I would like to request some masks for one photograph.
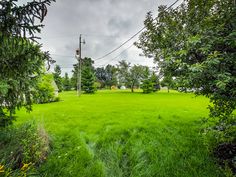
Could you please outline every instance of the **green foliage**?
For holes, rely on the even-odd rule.
[[[72,73],[72,76],[70,80],[71,82],[71,86],[75,91],[77,88],[78,74],[78,64],[74,64],[73,67],[74,67],[72,71],[73,75]]]
[[[100,84],[100,88],[105,88],[106,86],[105,82],[106,84],[107,75],[105,70],[103,66],[102,68],[96,68],[95,70],[95,74],[97,82],[101,83]]]
[[[142,33],[140,37],[140,42],[135,44],[142,49],[145,55],[152,55],[166,76],[175,77],[179,87],[187,89],[192,89],[198,95],[203,95],[210,98],[210,100],[213,104],[209,106],[210,110],[210,116],[216,119],[221,124],[226,126],[236,107],[236,61],[235,59],[236,55],[235,44],[236,38],[235,34],[236,28],[236,10],[235,1],[231,0],[208,1],[196,0],[183,1],[183,4],[174,9],[171,8],[167,10],[165,6],[160,6],[158,10],[158,18],[153,18],[151,13],[148,13],[144,23],[147,30]],[[236,122],[234,117],[234,122]]]
[[[227,142],[228,143],[233,142],[234,144],[236,135],[235,115],[230,115],[227,120],[227,122],[223,121],[216,120],[212,121],[209,122],[211,123],[209,127],[209,124],[204,125],[206,126],[204,130],[205,133],[209,134],[210,140],[211,138],[213,145],[211,146],[216,146],[219,144]]]
[[[51,74],[44,74],[39,81],[37,85],[33,95],[34,95],[34,102],[42,104],[43,103],[47,103],[56,101],[55,89],[56,89],[53,83],[54,83],[53,75]]]
[[[32,93],[32,89],[37,85],[37,79],[42,72],[42,70],[44,63],[47,59],[46,55],[40,51],[40,46],[36,45],[31,42],[27,40],[22,40],[18,38],[13,38],[13,37],[6,40],[0,41],[0,58],[1,56],[0,63],[0,81],[1,79],[0,88],[1,92],[0,97],[0,106],[3,113],[0,119],[4,119],[4,118],[9,117],[8,121],[11,121],[14,113],[15,113],[15,109],[25,106],[27,110],[31,110],[32,99],[31,97]],[[16,50],[16,45],[17,45],[18,50]]]
[[[112,86],[116,86],[117,84],[117,68],[114,66],[108,64],[105,68],[96,68],[95,73],[98,83],[99,81],[101,85],[101,88],[105,88],[106,87],[111,89]]]
[[[95,70],[93,66],[94,61],[90,58],[85,57],[85,58],[82,59],[82,64],[81,68],[82,68],[81,74],[82,74],[81,78],[82,90],[86,93],[95,93],[96,89],[95,82]],[[77,89],[78,71],[78,64],[75,64],[74,67],[73,71],[73,75],[71,79],[72,86],[76,89]]]
[[[23,106],[29,111],[31,110],[32,98],[32,89],[37,85],[37,79],[40,75],[45,62],[49,62],[50,60],[49,54],[41,52],[41,45],[33,42],[35,39],[35,33],[40,31],[42,26],[41,24],[46,14],[47,10],[46,5],[50,5],[52,0],[41,1],[36,3],[32,2],[22,6],[17,6],[15,1],[9,0],[0,1],[1,12],[0,15],[0,117],[0,122],[4,122],[4,127],[13,120],[13,115],[15,111]],[[41,23],[37,25],[36,21]]]
[[[89,67],[85,67],[84,69],[83,67],[82,74],[82,89],[84,92],[89,94],[90,93],[95,93],[96,89],[95,84],[95,77],[93,72]]]
[[[143,93],[149,93],[153,92],[154,83],[149,79],[144,80],[142,82],[141,89],[143,89]]]
[[[156,73],[154,72],[153,71],[150,77],[150,81],[151,80],[153,84],[153,88],[152,91],[155,92],[159,90],[160,90],[160,83],[158,75],[154,74]]]
[[[0,147],[0,165],[4,167],[4,172],[0,174],[3,174],[5,176],[23,176],[29,174],[33,172],[35,173],[35,168],[41,164],[46,160],[49,149],[49,139],[47,134],[42,126],[39,126],[32,122],[26,123],[19,127],[9,127],[4,129],[0,129],[0,140],[1,138]]]
[[[131,88],[131,92],[134,92],[134,87],[136,87],[138,88],[142,79],[148,77],[145,75],[149,75],[150,73],[149,68],[145,66],[138,65],[130,66],[130,63],[128,63],[124,60],[123,60],[121,61],[120,61],[118,66],[119,76],[118,74],[119,78],[120,85],[124,84],[126,86],[130,88]]]
[[[105,84],[105,85],[111,89],[112,86],[116,86],[117,84],[117,69],[116,67],[111,65],[107,65],[105,68],[106,77]]]
[[[90,58],[85,57],[82,61],[82,81],[81,79],[82,85],[82,90],[86,93],[90,94],[91,93],[95,93],[96,89],[95,84],[95,73],[94,69],[92,65],[93,65],[94,61]]]
[[[65,75],[63,79],[63,90],[68,91],[72,90],[71,89],[71,81],[69,77],[68,78],[68,73],[65,73]]]
[[[63,83],[62,79],[60,75],[61,75],[61,67],[58,65],[56,65],[54,69],[54,71],[53,76],[56,84],[59,90],[59,92],[63,91]]]
[[[174,89],[175,88],[175,84],[173,79],[171,75],[168,75],[164,76],[164,77],[160,84],[161,84],[162,87],[167,87],[168,91],[168,93],[170,89]]]
[[[141,81],[143,82],[142,83],[141,88],[143,89],[143,93],[148,93],[155,92],[159,90],[160,90],[160,85],[158,76],[153,72],[152,73],[149,77],[149,72],[148,72],[145,79]]]
[[[128,63],[124,60],[120,61],[119,60],[118,71],[118,75],[119,85],[125,85],[127,87],[129,85],[127,80],[129,77],[129,70],[131,66],[130,67],[130,63]]]
[[[94,84],[96,89],[101,89],[102,87],[101,82],[95,82],[95,84]]]

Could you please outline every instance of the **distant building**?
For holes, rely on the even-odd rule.
[[[125,86],[121,86],[120,88],[121,90],[125,90],[127,88]]]

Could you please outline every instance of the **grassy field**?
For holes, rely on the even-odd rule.
[[[44,126],[51,138],[52,142],[52,148],[47,160],[40,168],[40,173],[44,176],[55,177],[94,177],[98,176],[117,177],[124,177],[128,176],[137,177],[205,177],[214,177],[223,176],[210,154],[204,139],[200,134],[201,118],[208,115],[208,111],[206,108],[208,104],[208,100],[203,97],[195,97],[191,94],[183,94],[175,92],[167,93],[164,91],[153,94],[131,93],[128,91],[100,91],[93,95],[84,95],[77,97],[75,92],[65,92],[60,94],[61,102],[38,105],[34,105],[32,113],[28,114],[23,111],[17,112],[18,120],[16,123],[18,125],[32,118]]]

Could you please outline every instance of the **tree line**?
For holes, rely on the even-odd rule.
[[[82,90],[86,93],[94,93],[98,89],[120,89],[129,88],[133,93],[135,89],[141,88],[144,93],[148,93],[155,92],[159,90],[161,86],[170,86],[165,78],[161,83],[160,81],[160,77],[157,72],[147,66],[137,65],[132,65],[124,60],[119,61],[118,65],[111,65],[109,64],[104,67],[99,67],[95,68],[93,65],[94,63],[91,58],[85,57],[82,61]],[[55,66],[53,74],[56,83],[60,91],[66,91],[73,90],[77,89],[78,71],[78,64],[75,64],[72,72],[72,76],[70,79],[67,72],[64,76],[65,77],[61,77],[61,67],[58,65]]]

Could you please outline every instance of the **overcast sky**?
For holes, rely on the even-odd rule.
[[[82,45],[82,57],[86,56],[95,59],[103,56],[118,46],[140,30],[143,26],[143,22],[148,11],[153,11],[155,15],[159,5],[171,5],[176,0],[57,0],[57,2],[52,4],[48,9],[48,13],[44,22],[45,27],[44,27],[40,36],[42,38],[40,42],[43,44],[43,50],[50,51],[52,58],[56,60],[56,64],[60,65],[64,75],[64,72],[70,72],[73,66],[76,62],[76,60],[73,56],[75,55],[75,51],[79,44],[79,35],[80,33],[87,44]],[[95,61],[95,66],[101,66],[109,64],[116,64],[123,59],[133,64],[138,64],[151,66],[155,66],[152,59],[138,56],[142,52],[134,46],[125,51],[121,54],[120,53],[133,44],[138,38],[138,36],[132,40],[117,51],[101,60]],[[19,0],[20,3],[25,3],[30,0]],[[118,54],[120,56],[114,59]]]

